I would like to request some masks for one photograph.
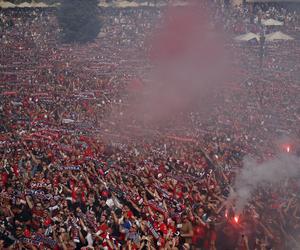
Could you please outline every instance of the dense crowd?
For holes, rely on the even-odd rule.
[[[204,114],[196,109],[182,116],[188,126],[174,132],[171,128],[157,132],[155,128],[134,128],[135,138],[127,134],[131,128],[115,129],[116,125],[108,119],[112,109],[115,116],[122,116],[131,92],[136,93],[141,86],[140,80],[151,67],[147,60],[146,37],[163,15],[162,10],[153,8],[138,8],[134,9],[107,9],[102,11],[104,27],[96,41],[85,45],[62,45],[59,40],[59,31],[53,10],[7,10],[1,12],[1,41],[0,156],[1,183],[0,188],[0,249],[222,249],[226,250],[241,249],[298,249],[300,242],[300,211],[299,182],[296,177],[275,185],[265,185],[257,189],[241,214],[235,214],[234,203],[228,201],[228,197],[234,186],[234,177],[241,167],[244,156],[251,156],[261,162],[271,158],[288,147],[291,154],[299,154],[300,118],[300,45],[298,40],[267,45],[263,68],[258,68],[259,49],[257,45],[236,43],[231,40],[228,45],[236,52],[234,64],[239,65],[238,80],[215,94],[216,103]],[[239,9],[227,22],[220,21],[225,11],[220,8],[216,13],[216,23],[222,23],[229,32],[237,32],[236,25],[247,18],[248,11]],[[296,14],[287,14],[292,24],[283,28],[290,31],[296,28]],[[273,10],[268,13],[275,18],[281,14]]]

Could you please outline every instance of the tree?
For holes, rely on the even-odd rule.
[[[67,43],[76,42],[84,43],[86,42],[93,41],[97,36],[100,31],[101,27],[101,23],[99,17],[98,0],[61,0],[61,6],[57,12],[57,16],[60,27],[62,31],[61,34],[62,40]]]

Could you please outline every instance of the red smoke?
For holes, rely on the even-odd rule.
[[[206,100],[210,99],[214,89],[218,86],[225,80],[225,70],[224,56],[220,34],[213,29],[209,17],[209,10],[201,6],[194,5],[185,7],[171,7],[165,17],[165,23],[156,34],[154,34],[151,40],[151,51],[150,56],[155,67],[152,83],[145,87],[146,96],[143,96],[142,103],[138,105],[138,109],[135,114],[143,114],[143,119],[149,119],[153,122],[167,119],[198,104],[204,105]]]

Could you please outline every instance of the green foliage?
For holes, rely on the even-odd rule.
[[[99,19],[99,15],[98,0],[61,0],[61,5],[57,12],[57,16],[60,27],[62,30],[62,40],[67,43],[76,42],[85,43],[94,40],[97,36],[100,31],[101,27],[101,23]]]

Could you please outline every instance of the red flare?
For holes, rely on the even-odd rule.
[[[234,216],[234,220],[236,224],[237,223],[239,222],[239,216]]]

